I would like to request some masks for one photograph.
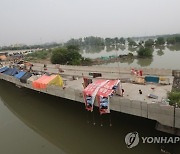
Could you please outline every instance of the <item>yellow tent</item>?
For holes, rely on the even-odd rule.
[[[52,85],[61,86],[61,88],[64,84],[63,85],[63,80],[61,76],[60,75],[56,75],[56,77],[49,82],[48,85]]]

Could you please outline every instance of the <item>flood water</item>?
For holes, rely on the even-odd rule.
[[[144,154],[142,153],[151,154],[161,154],[160,149],[162,145],[158,144],[144,144],[140,142],[138,146],[132,149],[127,149],[124,139],[127,133],[137,131],[140,136],[172,136],[168,134],[160,132],[154,129],[156,122],[149,120],[116,112],[111,112],[111,116],[104,116],[100,117],[96,108],[94,112],[94,119],[92,113],[87,113],[84,108],[84,104],[79,103],[47,95],[22,88],[20,89],[14,85],[5,81],[0,80],[0,154],[59,154],[63,153],[70,154]],[[163,146],[174,154],[180,154],[180,144],[168,144]],[[109,126],[111,117],[112,123],[112,127]],[[96,121],[96,125],[92,124]],[[103,126],[100,126],[102,122]]]
[[[152,58],[148,58],[130,59],[122,59],[118,62],[103,64],[103,66],[117,67],[121,66],[122,67],[138,67],[157,68],[176,69],[180,69],[180,45],[175,45],[173,46],[157,48],[154,48],[153,55],[153,57]],[[85,48],[82,52],[82,56],[85,57],[94,59],[95,58],[106,57],[113,56],[124,55],[130,53],[132,53],[137,56],[136,49],[126,47],[128,46],[111,47],[113,46],[109,47],[91,47]]]

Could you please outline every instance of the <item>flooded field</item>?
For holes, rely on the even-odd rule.
[[[103,65],[107,66],[120,67],[118,66],[125,67],[138,67],[157,68],[176,69],[180,69],[180,60],[179,62],[180,56],[180,46],[172,46],[168,47],[154,48],[153,55],[153,57],[152,58],[148,58],[130,59],[122,59],[118,62],[103,64]],[[89,58],[93,58],[91,59],[97,58],[113,56],[126,55],[124,54],[132,53],[137,56],[136,49],[129,48],[125,46],[123,46],[119,48],[112,47],[110,48],[104,47],[91,47],[87,48],[82,51],[82,56]]]

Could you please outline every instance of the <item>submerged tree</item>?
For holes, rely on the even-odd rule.
[[[154,40],[150,39],[146,41],[145,42],[145,47],[152,47],[154,44]]]
[[[137,52],[139,57],[152,57],[153,52],[152,48],[142,47],[141,46]]]
[[[119,40],[120,45],[121,44],[124,44],[125,46],[125,42],[126,42],[124,38],[122,36]]]
[[[164,45],[165,43],[165,39],[162,37],[158,37],[156,41],[156,45]]]
[[[163,50],[158,50],[157,53],[158,57],[159,56],[165,55],[164,54]]]
[[[149,58],[138,58],[137,60],[137,64],[141,66],[141,67],[145,67],[150,66],[153,61],[153,58],[151,57]]]
[[[137,43],[133,40],[130,38],[126,39],[128,40],[128,45],[132,47],[133,46],[137,46]]]

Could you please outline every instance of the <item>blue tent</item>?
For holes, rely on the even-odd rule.
[[[1,73],[5,72],[8,68],[7,66],[0,68],[0,73]]]
[[[22,71],[21,70],[18,74],[14,75],[15,77],[19,79],[24,76],[26,72]]]
[[[4,72],[2,73],[4,74],[12,76],[16,75],[18,72],[19,71],[15,68],[9,68]]]
[[[145,76],[145,81],[148,82],[159,83],[159,77],[155,76]]]

